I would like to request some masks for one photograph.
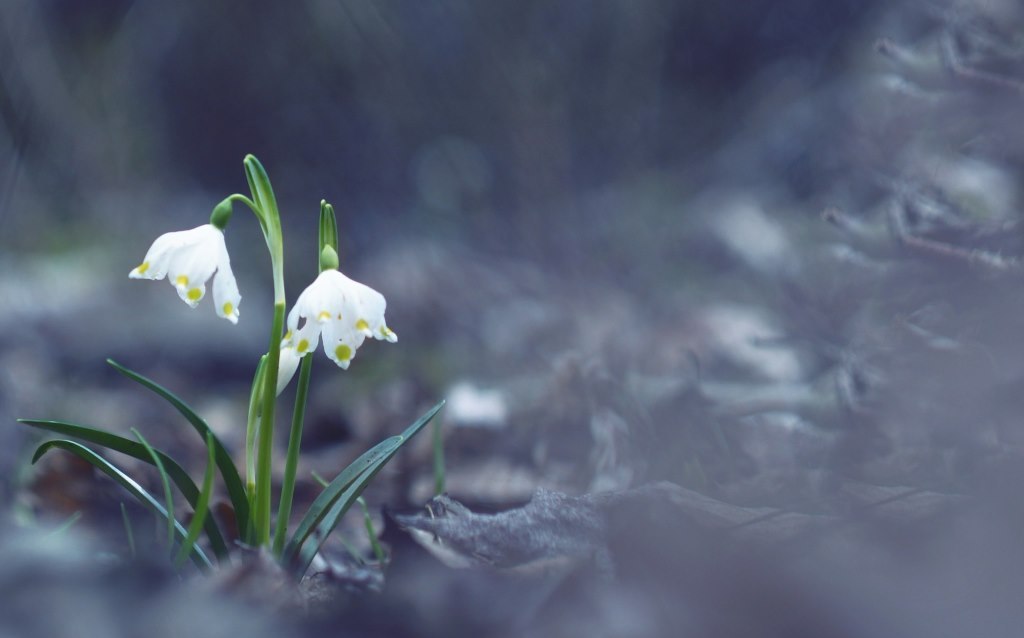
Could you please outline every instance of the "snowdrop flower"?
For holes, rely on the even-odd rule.
[[[343,369],[347,369],[357,350],[367,337],[396,342],[398,337],[386,324],[384,318],[386,303],[383,295],[369,287],[349,278],[336,269],[329,269],[320,273],[317,279],[301,293],[287,318],[289,333],[285,338],[286,346],[294,349],[295,354],[300,358],[315,349],[322,334],[325,354]],[[299,326],[300,319],[304,320],[303,326]]]
[[[165,277],[176,289],[181,299],[194,308],[205,295],[207,281],[216,274],[213,283],[213,293],[217,315],[234,323],[238,322],[240,295],[231,268],[222,230],[213,224],[206,224],[190,230],[167,233],[157,238],[150,248],[141,264],[129,273],[129,278],[161,280]]]

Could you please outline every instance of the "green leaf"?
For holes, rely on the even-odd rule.
[[[365,500],[361,495],[356,500],[362,511],[364,519],[364,524],[372,549],[380,567],[383,569],[386,561],[386,555],[379,541],[369,510]]]
[[[214,433],[213,440],[215,449],[217,466],[220,471],[231,502],[235,512],[235,516],[239,530],[247,530],[249,523],[249,504],[245,489],[230,455]],[[109,359],[108,363],[122,374],[156,393],[167,401],[184,416],[204,440],[212,432],[207,423],[177,396],[153,381]]]
[[[369,483],[394,455],[405,441],[394,442],[389,444],[386,452],[353,480],[335,501],[317,526],[311,542],[304,545],[299,549],[296,556],[291,562],[292,569],[297,579],[301,579],[304,575],[312,561],[344,515],[356,501]]]
[[[45,442],[36,449],[32,459],[34,465],[45,453],[54,448],[66,450],[88,462],[112,478],[123,487],[145,506],[161,517],[174,519],[172,515],[167,512],[159,502],[135,481],[119,469],[98,455],[90,449],[76,442],[58,439]],[[195,564],[203,571],[210,569],[213,565],[199,546],[193,546],[190,556]],[[174,525],[178,537],[184,539],[187,531],[175,520]]]
[[[212,490],[215,471],[215,450],[211,433],[207,437],[208,458],[202,487],[199,499],[194,511],[194,515],[187,531],[187,535],[175,559],[176,564],[180,567],[192,550],[201,532],[208,510],[208,506]]]
[[[257,205],[269,216],[279,218],[275,196],[268,176],[263,166],[255,156],[249,154],[243,159],[243,164],[250,190]]]
[[[120,508],[122,519],[126,534],[126,536],[132,560],[136,560],[136,547],[135,545],[133,529],[125,507],[124,502],[120,502]]]
[[[152,464],[153,460],[142,444],[120,436],[97,429],[65,422],[27,419],[18,419],[19,423],[91,442],[112,450]],[[167,474],[190,504],[195,508],[199,495],[199,491],[195,484],[182,467],[170,457],[158,450],[154,451],[163,464]],[[212,549],[220,561],[225,560],[229,554],[226,544],[214,518],[210,515],[205,522],[205,530]]]
[[[82,511],[76,511],[57,527],[45,534],[45,538],[59,537],[65,534],[69,530],[82,518]]]
[[[300,547],[328,513],[332,504],[340,497],[344,490],[366,470],[386,454],[387,447],[397,441],[402,437],[394,436],[380,443],[361,455],[336,476],[312,503],[300,522],[284,550],[282,557],[286,563],[295,557]]]
[[[163,487],[165,500],[165,510],[171,513],[174,513],[173,496],[169,478],[161,459],[156,453],[154,449],[137,429],[131,428],[132,432],[144,447],[152,462],[157,469],[160,476]],[[174,535],[173,519],[168,517],[167,541],[169,547],[173,545]]]
[[[315,555],[344,514],[348,510],[372,479],[397,452],[407,442],[427,424],[446,403],[443,399],[411,425],[400,435],[391,437],[370,449],[345,468],[315,500],[298,526],[282,557],[285,563],[293,566],[295,575],[301,579]],[[312,545],[304,547],[315,528],[316,538]]]

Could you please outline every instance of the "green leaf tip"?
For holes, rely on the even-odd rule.
[[[254,201],[263,214],[267,216],[266,221],[270,227],[274,226],[273,220],[279,219],[276,201],[268,174],[259,160],[253,154],[247,154],[242,162]]]

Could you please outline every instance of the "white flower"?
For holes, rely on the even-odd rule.
[[[157,238],[150,248],[141,264],[129,273],[130,278],[159,280],[167,276],[168,280],[176,289],[181,299],[194,308],[205,295],[207,281],[216,273],[213,283],[213,293],[217,314],[233,323],[238,322],[240,295],[231,268],[222,230],[210,224],[206,224],[190,230],[167,233]]]
[[[285,338],[285,345],[292,348],[300,358],[315,349],[322,333],[325,353],[341,368],[347,369],[357,350],[368,336],[396,343],[397,335],[387,327],[384,318],[386,303],[383,295],[369,287],[349,278],[337,270],[326,270],[301,293],[288,316],[289,333]],[[303,326],[299,326],[300,319],[304,320]]]

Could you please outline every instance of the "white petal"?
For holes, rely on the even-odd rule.
[[[281,347],[277,381],[277,395],[280,395],[283,390],[288,384],[293,377],[295,373],[301,358],[292,347]]]
[[[289,333],[293,333],[297,330],[299,318],[299,305],[296,303],[288,314],[286,323]]]
[[[331,352],[338,344],[343,343],[347,345],[352,349],[353,357],[356,350],[362,345],[365,340],[366,336],[359,331],[350,328],[345,322],[335,321],[324,326],[322,331],[324,344],[324,351],[330,358],[334,359]]]
[[[324,346],[325,352],[330,359],[343,369],[348,369],[351,361],[355,356],[358,346],[343,340],[337,340],[329,343],[325,338]]]
[[[229,261],[225,252],[224,260],[218,267],[213,283],[213,294],[217,315],[237,325],[239,314],[239,306],[241,298]]]
[[[323,322],[329,318],[333,310],[331,288],[328,277],[323,276],[327,273],[321,273],[299,296],[288,316],[288,325],[291,330],[297,330],[299,318]],[[327,317],[320,317],[321,312],[327,312]]]
[[[367,336],[371,336],[377,339],[385,338],[380,329],[385,326],[384,315],[386,307],[385,298],[377,291],[365,285],[355,281],[351,281],[350,289],[356,309],[356,315],[353,319],[353,326]]]
[[[310,318],[314,318],[322,323],[328,320],[335,320],[345,312],[345,299],[343,290],[339,289],[337,275],[341,274],[334,269],[322,272],[310,287],[315,291],[315,295],[311,295],[311,304],[308,309]]]
[[[130,278],[140,278],[156,280],[162,279],[166,274],[170,257],[173,252],[188,244],[191,231],[178,231],[163,234],[156,239],[147,252],[142,263],[128,274]]]
[[[222,232],[209,224],[186,232],[193,233],[190,244],[182,247],[171,254],[168,269],[168,274],[175,286],[191,290],[208,281],[220,264],[228,258]]]
[[[397,343],[398,337],[396,333],[388,327],[386,325],[382,325],[377,332],[376,338],[386,340],[391,343]]]
[[[300,328],[294,331],[291,341],[299,357],[301,357],[316,349],[318,343],[321,330],[321,325],[315,321],[311,321],[307,319],[304,325]]]
[[[180,298],[191,307],[195,308],[205,295],[206,289],[205,282],[197,286],[191,284],[187,286],[175,285],[177,291]],[[172,285],[175,283],[172,280]]]

